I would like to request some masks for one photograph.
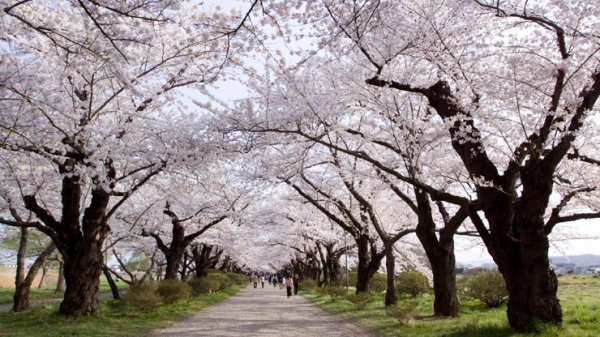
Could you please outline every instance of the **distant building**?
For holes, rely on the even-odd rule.
[[[552,263],[551,266],[555,272],[555,273],[560,274],[571,274],[575,272],[576,267],[575,263]]]

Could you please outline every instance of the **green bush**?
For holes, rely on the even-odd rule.
[[[430,288],[429,282],[427,278],[421,273],[417,271],[414,270],[410,271],[405,271],[399,274],[396,279],[396,287],[399,294],[407,294],[415,298],[418,295],[429,292]]]
[[[158,285],[157,290],[158,295],[162,298],[163,302],[168,304],[173,303],[180,300],[189,298],[191,296],[192,290],[188,284],[176,279],[169,279],[160,281]]]
[[[235,273],[230,272],[226,273],[226,274],[233,283],[237,285],[244,285],[248,283],[249,281],[249,279],[247,275],[239,273]]]
[[[213,273],[209,273],[206,277],[208,278],[217,280],[219,284],[219,286],[217,290],[223,290],[232,286],[233,282],[227,275],[221,272],[215,272]]]
[[[300,289],[312,290],[316,288],[318,286],[316,281],[312,279],[308,278],[307,279],[303,279],[300,283]]]
[[[157,284],[154,282],[143,282],[145,283],[132,284],[129,288],[127,292],[122,296],[122,301],[119,302],[125,307],[130,306],[138,310],[150,310],[155,308],[162,304],[161,298],[157,292]]]
[[[480,271],[480,272],[471,276],[466,276],[462,278],[459,283],[460,287],[460,292],[463,297],[468,298],[476,299],[484,303],[489,308],[494,308],[503,304],[508,297],[508,292],[506,288],[504,280],[501,274],[497,271]]]
[[[386,274],[376,273],[376,275],[375,273],[370,281],[370,290],[374,292],[378,292],[379,293],[385,291],[387,288],[387,276]]]
[[[324,286],[326,287],[316,289],[321,295],[329,296],[331,298],[331,302],[336,302],[339,297],[342,296],[346,295],[346,289],[342,287],[332,286]]]
[[[346,297],[349,301],[353,303],[358,310],[361,310],[365,308],[368,304],[374,300],[373,296],[369,293],[368,293],[362,292],[364,293],[354,294],[350,294]]]
[[[388,315],[397,319],[401,325],[406,326],[412,326],[414,322],[414,315],[417,305],[417,301],[413,300],[407,300],[399,302],[395,305],[387,307],[386,310]]]
[[[220,287],[220,283],[218,279],[213,277],[207,277],[200,278],[194,278],[188,281],[188,283],[192,290],[192,295],[197,296],[203,294],[211,293],[215,291],[218,291]]]
[[[371,291],[380,292],[385,291],[387,287],[387,282],[385,274],[375,273],[369,282],[370,289]],[[356,271],[352,271],[348,273],[348,280],[350,286],[356,286],[358,278]],[[342,281],[342,284],[346,284],[345,279],[345,274]]]

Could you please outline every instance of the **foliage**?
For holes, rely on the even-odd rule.
[[[164,327],[174,322],[185,318],[209,306],[224,300],[239,291],[240,287],[233,287],[225,291],[203,296],[195,297],[168,305],[163,305],[150,310],[139,310],[134,307],[125,308],[113,305],[117,301],[106,299],[101,300],[102,310],[96,316],[86,316],[75,319],[62,317],[56,314],[58,304],[35,308],[31,311],[19,313],[7,312],[0,312],[0,336],[23,337],[45,337],[68,336],[103,337],[107,336],[136,337],[150,336],[154,329]]]
[[[373,295],[371,293],[361,292],[363,293],[355,294],[350,294],[346,296],[347,300],[353,303],[356,308],[356,309],[360,310],[364,309],[367,305],[373,301],[374,299]]]
[[[227,272],[226,274],[233,283],[237,285],[244,285],[248,283],[248,276],[244,274],[240,273]]]
[[[168,280],[163,280],[158,283],[157,291],[158,295],[162,298],[163,302],[168,304],[173,303],[180,300],[186,299],[191,296],[192,291],[190,286],[186,283],[176,279],[166,279]]]
[[[375,273],[370,281],[370,290],[374,292],[382,292],[386,290],[387,288],[387,274]]]
[[[222,272],[218,271],[214,271],[216,272],[209,272],[206,277],[209,278],[213,279],[217,281],[219,285],[217,289],[215,290],[221,290],[225,289],[229,287],[233,284],[233,281],[227,275]]]
[[[309,291],[314,289],[317,288],[318,285],[316,281],[310,278],[306,278],[301,281],[301,289],[303,289]]]
[[[469,298],[476,299],[484,303],[489,308],[494,308],[499,306],[504,303],[508,296],[508,294],[503,277],[497,270],[492,271],[481,271],[471,276],[464,276],[460,282],[461,287],[460,292],[464,298]]]
[[[202,278],[194,278],[188,281],[188,283],[191,287],[193,296],[198,296],[198,295],[210,293],[219,288],[218,280],[211,278],[204,277]]]
[[[156,308],[161,305],[162,301],[161,296],[157,292],[158,286],[156,282],[145,282],[131,285],[127,293],[123,295],[121,301],[115,304],[123,310],[131,310],[127,308],[132,307],[139,310],[151,310]]]
[[[415,312],[417,305],[417,300],[404,300],[399,302],[395,305],[387,307],[387,314],[392,317],[396,318],[401,325],[406,326],[410,326],[414,324],[414,320]]]
[[[316,289],[318,293],[322,295],[327,296],[330,298],[331,302],[336,302],[339,297],[343,297],[346,293],[346,289],[342,287],[334,286],[329,286],[329,285],[324,287]]]
[[[414,270],[410,271],[405,271],[401,273],[397,276],[396,283],[396,287],[399,294],[407,294],[413,297],[428,292],[430,289],[429,281],[424,275],[417,271]]]
[[[562,328],[552,327],[538,333],[525,334],[512,332],[507,322],[505,307],[484,310],[480,302],[475,300],[461,300],[460,316],[452,319],[437,319],[433,316],[433,302],[434,298],[432,294],[425,294],[412,299],[404,299],[418,303],[414,311],[415,324],[407,326],[403,325],[395,318],[388,314],[388,309],[384,305],[384,294],[375,294],[375,301],[362,310],[357,310],[352,303],[345,301],[332,302],[315,292],[304,295],[311,301],[330,312],[355,320],[358,324],[384,337],[402,336],[411,337],[509,337],[566,337],[597,336],[597,331],[600,331],[600,298],[596,290],[600,285],[600,279],[595,278],[591,275],[567,275],[560,279],[558,291],[559,298],[564,309],[563,323]],[[594,295],[582,297],[582,293]]]

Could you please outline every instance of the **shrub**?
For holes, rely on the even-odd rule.
[[[317,288],[317,284],[315,280],[309,278],[302,280],[300,283],[300,289],[312,290],[316,288]]]
[[[130,306],[135,308],[139,310],[150,310],[155,308],[159,306],[162,302],[161,298],[157,292],[157,284],[154,282],[143,282],[145,283],[132,284],[129,288],[127,292],[122,297],[122,301],[121,301],[124,305],[124,307]]]
[[[228,272],[226,274],[231,281],[235,284],[240,285],[244,285],[248,283],[248,276],[244,274],[238,273]]]
[[[337,301],[338,297],[343,296],[346,294],[346,289],[342,287],[332,286],[326,286],[322,288],[318,288],[318,292],[323,295],[325,295],[331,297],[331,302],[333,302]]]
[[[428,279],[421,273],[413,270],[414,271],[406,271],[399,274],[396,281],[396,287],[399,294],[407,294],[413,297],[428,292],[430,288]]]
[[[173,279],[161,280],[158,285],[157,290],[158,295],[162,298],[163,302],[168,304],[173,303],[180,300],[189,298],[192,292],[191,287],[186,283]]]
[[[369,283],[370,289],[371,291],[380,292],[386,290],[387,286],[386,274],[375,273]],[[348,280],[350,286],[356,286],[358,278],[357,271],[352,271],[348,273]],[[342,280],[345,285],[345,274]]]
[[[207,277],[200,278],[194,278],[189,281],[188,282],[192,290],[192,295],[197,296],[203,294],[211,293],[215,291],[218,291],[220,287],[220,283],[218,279],[213,277]]]
[[[374,292],[382,292],[386,290],[387,288],[387,276],[386,274],[376,273],[376,275],[375,273],[370,281],[370,290]]]
[[[386,308],[388,315],[397,319],[401,325],[407,326],[411,326],[414,322],[414,313],[418,303],[414,300],[406,300],[404,301],[399,301],[396,305],[390,306]]]
[[[492,308],[500,306],[507,299],[508,295],[503,277],[498,271],[482,271],[471,276],[463,277],[460,283],[462,287],[461,293],[464,297],[476,299],[484,303],[488,308]]]
[[[368,293],[362,292],[364,293],[355,294],[351,294],[347,295],[347,299],[354,304],[357,309],[360,310],[364,309],[368,304],[374,300],[373,296],[369,293]]]
[[[217,289],[215,290],[223,290],[229,287],[233,284],[232,280],[225,274],[221,272],[215,272],[213,273],[209,273],[206,277],[210,279],[214,279],[218,281],[219,285]]]

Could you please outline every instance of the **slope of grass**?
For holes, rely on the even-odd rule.
[[[49,305],[35,308],[31,311],[17,313],[9,312],[0,314],[0,336],[23,337],[79,336],[93,337],[98,336],[116,336],[125,337],[148,336],[151,330],[168,325],[184,318],[206,307],[221,301],[231,296],[241,289],[241,286],[234,286],[224,291],[195,297],[168,305],[164,305],[154,310],[144,311],[129,310],[125,311],[117,309],[112,300],[101,300],[102,312],[95,316],[89,316],[74,318],[68,318],[57,315],[57,305]]]
[[[452,319],[438,319],[432,317],[433,295],[424,295],[419,297],[414,320],[409,325],[401,325],[398,320],[387,315],[383,302],[383,294],[376,295],[376,300],[362,310],[356,310],[353,304],[343,299],[332,302],[330,298],[313,292],[303,294],[309,299],[330,312],[355,319],[358,324],[383,336],[424,337],[457,337],[461,336],[478,337],[533,336],[595,337],[600,336],[600,278],[589,275],[568,275],[559,277],[559,289],[558,293],[563,310],[563,327],[541,327],[542,333],[534,334],[517,334],[512,332],[507,322],[505,306],[494,309],[488,309],[477,301],[462,301],[460,317]]]
[[[55,293],[55,286],[53,285],[48,287],[42,288],[32,287],[30,294],[30,300],[37,300],[57,298],[62,298],[64,294],[60,293]],[[14,292],[14,288],[0,288],[0,304],[12,303],[13,299]],[[104,276],[101,276],[100,283],[100,292],[111,292],[110,288]],[[116,282],[117,286],[121,289],[127,289],[128,285],[123,282]]]

